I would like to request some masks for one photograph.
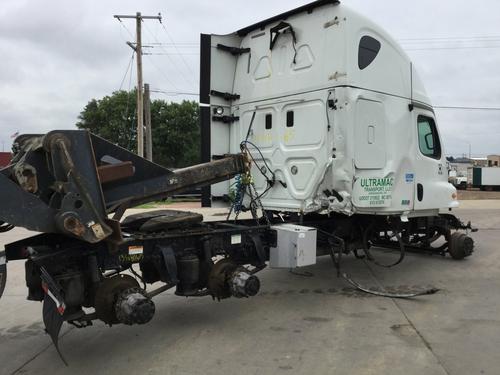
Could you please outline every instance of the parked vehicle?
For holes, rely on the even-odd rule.
[[[456,170],[450,170],[448,176],[448,180],[456,189],[461,190],[466,190],[468,185],[468,177],[460,174],[458,174]]]
[[[154,296],[174,287],[178,296],[191,297],[211,296],[215,299],[250,297],[258,293],[260,284],[256,274],[265,267],[291,268],[314,264],[317,256],[330,255],[340,275],[357,288],[373,293],[340,272],[342,256],[352,254],[389,267],[401,263],[407,250],[434,252],[460,260],[472,254],[474,241],[463,232],[471,229],[450,212],[459,205],[456,190],[447,180],[446,164],[434,110],[411,61],[395,41],[377,25],[334,0],[320,0],[223,36],[201,35],[201,109],[204,164],[172,171],[148,161],[85,131],[54,131],[44,135],[21,135],[15,140],[12,164],[0,171],[0,232],[19,226],[42,233],[7,245],[0,255],[0,287],[6,280],[5,262],[25,260],[28,300],[43,301],[43,320],[56,346],[63,321],[85,328],[98,318],[108,324],[146,324],[155,314]],[[231,208],[226,221],[205,222],[200,214],[164,210],[123,217],[128,208],[215,183],[204,197],[205,206],[216,198],[229,200]],[[372,249],[381,247],[396,249],[396,258],[390,265],[379,262]],[[238,215],[244,211],[252,213],[252,219],[240,219]],[[163,283],[155,290],[146,290],[146,284]],[[394,297],[410,297],[409,293],[390,295]]]
[[[500,167],[475,167],[469,169],[469,174],[471,174],[472,187],[476,188],[480,188],[482,190],[496,190],[500,188]]]

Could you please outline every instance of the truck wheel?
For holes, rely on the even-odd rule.
[[[451,234],[448,245],[448,251],[451,257],[456,260],[461,260],[471,255],[473,251],[474,247],[474,242],[472,238],[463,233],[455,232]]]

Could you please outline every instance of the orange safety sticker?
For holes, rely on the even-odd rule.
[[[143,254],[143,246],[129,246],[128,251],[129,249],[129,255],[136,255]]]

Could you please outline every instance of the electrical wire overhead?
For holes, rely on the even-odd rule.
[[[151,63],[152,66],[164,77],[167,82],[175,91],[179,91],[179,89],[168,76],[163,70],[159,68],[159,67],[150,56],[149,54],[145,54],[148,58]]]
[[[160,19],[160,23],[162,27],[162,28],[170,41],[179,55],[180,55],[181,59],[186,67],[194,77],[196,75],[189,64],[188,63],[179,50],[175,42],[166,28],[164,24],[163,24]]]
[[[128,28],[123,22],[121,19],[117,18],[119,22],[119,23],[123,29],[127,32],[132,39],[135,39],[134,35],[132,33]],[[125,37],[124,40],[126,40]]]
[[[168,58],[172,65],[187,84],[193,87],[197,87],[197,86],[196,82],[186,75],[182,68],[181,70],[178,65],[174,59],[172,57],[172,53],[170,53],[166,49],[148,27],[145,24],[145,28],[155,41],[158,45],[160,48]],[[175,90],[178,91],[178,89]]]
[[[119,89],[119,91],[121,91],[123,87],[124,82],[128,73],[132,66],[134,60],[135,52],[136,51],[133,51],[128,65],[125,73],[122,79]],[[129,89],[130,91],[130,86]]]
[[[490,36],[480,36],[458,37],[440,37],[418,38],[402,38],[398,39],[399,42],[406,43],[429,41],[475,41],[479,40],[483,41],[495,41],[500,40],[500,35],[494,35]]]
[[[149,90],[152,92],[159,93],[169,96],[185,95],[186,96],[197,96],[198,98],[199,94],[197,93],[188,92],[174,91],[169,91],[157,89],[153,89]]]
[[[473,49],[496,49],[500,48],[500,44],[495,46],[463,46],[443,47],[432,47],[412,48],[404,48],[404,50],[409,51],[419,51],[440,50],[452,50]]]
[[[460,110],[469,110],[488,111],[500,111],[500,107],[476,107],[456,106],[433,106],[433,108],[438,109]]]

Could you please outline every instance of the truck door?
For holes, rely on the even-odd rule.
[[[242,39],[235,34],[221,36],[202,34],[201,39],[201,65],[200,88],[200,107],[202,147],[202,162],[208,162],[230,152],[230,131],[232,123],[232,106],[239,97],[232,95],[238,55],[234,55],[227,49],[239,47]],[[230,182],[224,181],[211,186],[204,188],[202,199],[204,206],[210,206],[210,197],[222,197],[228,194]]]
[[[415,181],[415,200],[414,210],[433,209],[440,207],[442,200],[441,194],[443,184],[448,184],[446,166],[443,162],[443,153],[434,115],[431,111],[415,109],[414,111],[413,132],[416,136]]]
[[[384,108],[381,102],[364,99],[357,99],[356,116],[354,133],[355,151],[355,164],[357,169],[363,169],[372,170],[381,169],[386,166],[386,136]]]

